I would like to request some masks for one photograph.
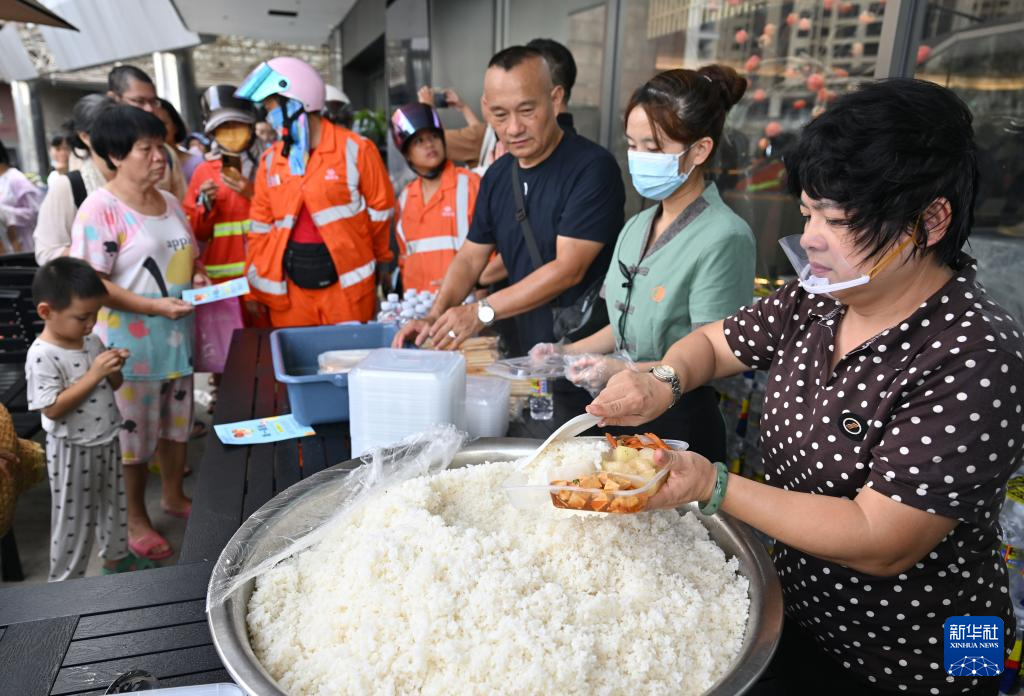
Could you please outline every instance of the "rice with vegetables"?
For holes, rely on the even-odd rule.
[[[614,516],[547,509],[530,515],[509,506],[498,486],[514,471],[515,463],[501,462],[450,470],[393,486],[353,512],[320,543],[259,577],[248,607],[248,623],[253,650],[270,673],[289,694],[442,694],[459,693],[700,694],[728,670],[741,645],[748,616],[748,583],[693,516],[670,511]],[[543,470],[557,463],[602,456],[594,443],[576,442],[550,452],[535,465]]]

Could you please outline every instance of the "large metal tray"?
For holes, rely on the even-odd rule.
[[[781,587],[774,567],[764,547],[747,526],[721,513],[710,517],[698,515],[711,537],[728,555],[738,557],[740,572],[749,579],[750,606],[747,630],[740,652],[730,670],[706,692],[706,696],[732,696],[743,693],[756,681],[767,666],[778,644],[783,623],[783,605]],[[305,520],[331,505],[333,487],[329,484],[341,480],[321,472],[291,487],[266,505],[278,508],[270,513],[263,508],[237,530],[217,560],[217,570],[241,556],[240,549],[247,547],[261,557],[279,549],[282,539],[294,538],[297,532],[305,528]],[[237,684],[254,696],[286,696],[260,662],[250,647],[246,623],[246,608],[255,583],[250,581],[237,589],[222,603],[209,609],[208,620],[214,644],[227,669]],[[505,438],[483,438],[460,450],[452,466],[461,466],[514,459],[527,455],[540,445],[540,440]],[[357,463],[348,462],[338,466],[352,468]]]

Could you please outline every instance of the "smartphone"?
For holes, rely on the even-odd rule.
[[[446,96],[444,92],[437,92],[434,96],[434,104],[436,108],[446,108],[448,104]]]
[[[222,152],[221,158],[222,164],[222,171],[231,178],[239,181],[242,177],[242,161],[240,155],[226,152]]]

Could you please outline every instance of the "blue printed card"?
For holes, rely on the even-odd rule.
[[[246,445],[261,444],[315,435],[315,431],[310,426],[302,425],[295,420],[292,414],[284,415],[226,424],[215,425],[214,430],[222,443],[230,445]]]
[[[1004,625],[1000,618],[992,616],[953,616],[946,620],[944,627],[944,668],[951,676],[996,676],[1002,673],[1004,666]]]
[[[181,299],[194,305],[200,305],[245,295],[251,291],[246,278],[242,277],[222,283],[210,286],[184,290]]]

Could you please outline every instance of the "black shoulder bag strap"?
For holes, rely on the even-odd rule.
[[[516,207],[516,218],[519,223],[535,270],[539,269],[544,263],[526,211],[523,191],[518,172],[519,168],[517,161],[513,158],[511,173],[512,185]]]
[[[84,180],[80,171],[75,170],[68,172],[67,176],[70,183],[74,202],[76,209],[81,207],[88,195]]]

